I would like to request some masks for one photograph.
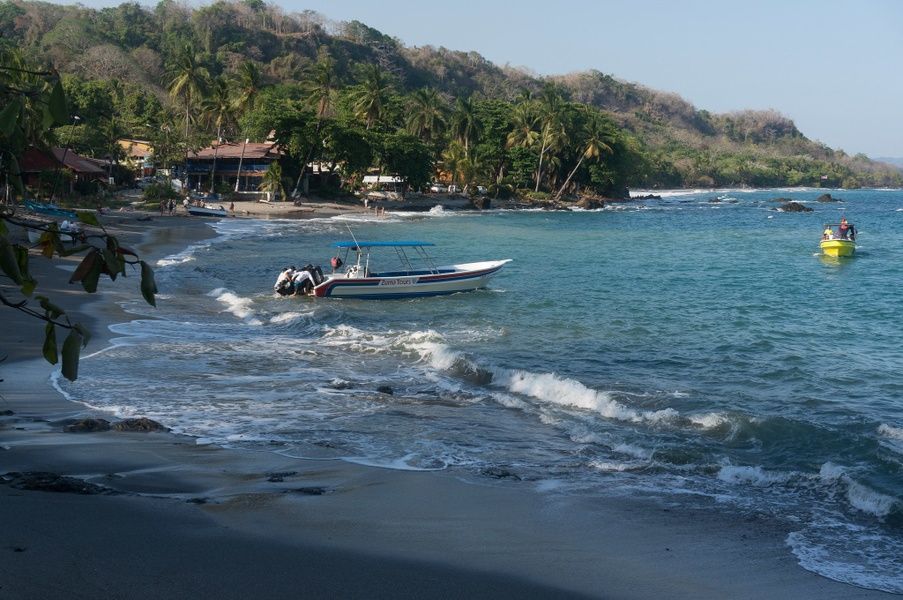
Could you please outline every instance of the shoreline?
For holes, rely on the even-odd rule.
[[[0,485],[0,525],[7,534],[7,560],[0,562],[0,593],[5,597],[261,597],[442,597],[763,598],[780,596],[806,598],[873,598],[891,596],[826,579],[801,568],[784,542],[788,527],[766,518],[737,520],[724,510],[692,510],[647,500],[562,496],[542,491],[532,482],[479,482],[453,471],[413,472],[366,467],[338,460],[321,461],[200,445],[193,438],[169,433],[63,433],[64,419],[105,414],[66,400],[48,382],[53,367],[17,343],[12,361],[0,362],[2,409],[14,412],[0,418],[0,454],[4,472],[52,471],[120,491],[119,495],[82,495],[23,490]],[[213,235],[206,221],[161,217],[149,223],[109,223],[146,258],[156,260]],[[138,294],[136,276],[121,282],[102,281],[96,300],[78,292],[65,299],[89,319],[94,337],[84,356],[102,349],[113,335],[108,326],[128,319],[115,299]],[[0,335],[29,336],[26,323],[17,323]],[[47,276],[58,273],[52,264],[41,264]]]

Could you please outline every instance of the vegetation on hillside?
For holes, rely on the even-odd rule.
[[[697,109],[677,96],[622,82],[598,71],[543,78],[494,65],[476,54],[429,47],[411,48],[359,22],[330,23],[315,13],[288,14],[263,0],[220,1],[195,9],[166,0],[149,9],[132,2],[100,10],[17,0],[0,1],[0,43],[28,57],[35,68],[58,70],[79,123],[56,126],[48,136],[89,155],[104,156],[116,151],[113,141],[120,136],[151,139],[160,165],[177,163],[187,150],[207,145],[214,139],[263,141],[273,130],[287,155],[280,177],[286,190],[299,190],[303,166],[313,161],[337,167],[333,185],[351,189],[369,169],[378,168],[404,176],[414,188],[439,177],[463,186],[480,183],[501,196],[519,189],[548,197],[581,192],[622,197],[628,188],[809,185],[856,187],[903,185],[900,172],[860,155],[851,156],[807,139],[790,120],[772,111],[714,114]]]

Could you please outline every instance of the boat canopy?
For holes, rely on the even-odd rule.
[[[354,241],[342,241],[336,242],[331,246],[337,248],[348,248],[371,247],[417,247],[434,246],[433,243],[418,241],[362,241],[358,242]]]

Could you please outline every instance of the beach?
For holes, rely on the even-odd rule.
[[[50,383],[51,366],[39,359],[41,324],[9,310],[3,317],[0,395],[0,473],[8,473],[0,490],[0,527],[4,531],[0,572],[0,598],[340,597],[345,598],[874,598],[891,596],[827,579],[801,568],[786,543],[788,527],[766,515],[737,517],[728,511],[694,509],[647,499],[546,495],[534,482],[513,480],[481,485],[444,471],[406,471],[364,466],[343,461],[304,459],[198,443],[195,438],[163,432],[64,432],[65,425],[79,418],[111,416],[65,400]],[[102,282],[97,297],[71,292],[59,263],[32,257],[42,290],[70,311],[81,314],[94,335],[83,357],[102,350],[113,335],[108,326],[129,319],[116,302],[139,297],[137,277]],[[154,261],[215,234],[204,220],[154,215],[150,221],[137,221],[138,213],[109,215],[110,231]],[[101,486],[87,494],[19,489],[10,473],[49,472]],[[298,216],[327,216],[343,209],[320,206]],[[236,212],[262,218],[259,207],[236,206]]]

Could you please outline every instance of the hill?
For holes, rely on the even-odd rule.
[[[84,153],[99,154],[105,136],[160,137],[160,130],[172,133],[169,146],[178,147],[173,131],[186,130],[181,143],[197,144],[216,135],[236,139],[288,127],[272,118],[291,102],[309,101],[317,85],[317,69],[328,66],[329,88],[317,113],[317,132],[327,118],[344,127],[356,119],[368,135],[407,133],[419,139],[430,151],[435,171],[452,177],[551,193],[581,188],[618,196],[628,187],[791,186],[859,187],[903,185],[900,171],[861,155],[851,156],[807,138],[791,120],[773,111],[742,111],[719,115],[698,109],[675,94],[654,90],[595,71],[541,78],[519,70],[495,65],[476,53],[429,47],[410,47],[358,21],[334,23],[311,11],[291,14],[261,0],[221,1],[194,9],[170,0],[163,0],[150,10],[132,2],[100,10],[19,0],[0,2],[0,42],[21,49],[27,56],[62,73],[66,87],[87,128],[91,121],[101,124],[115,113],[118,119],[93,139],[84,130],[62,129]],[[233,94],[243,77],[251,77],[256,102],[239,106],[217,125],[200,113],[218,80]],[[191,97],[182,86],[174,91],[173,82],[188,60],[207,80]],[[585,155],[588,126],[604,121],[607,130],[599,156]],[[365,115],[360,109],[369,83],[385,86],[377,92],[378,114]],[[460,119],[461,101],[471,106],[473,131],[462,135]],[[465,159],[472,163],[473,175],[458,167]],[[387,162],[372,154],[370,162],[385,167]],[[526,137],[515,135],[519,120]],[[412,124],[414,111],[424,118]],[[422,116],[434,108],[434,119]],[[262,115],[259,102],[269,107]]]

